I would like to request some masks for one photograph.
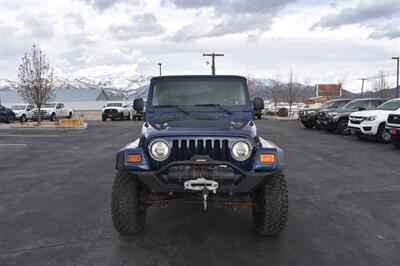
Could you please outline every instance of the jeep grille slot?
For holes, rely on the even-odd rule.
[[[172,152],[173,160],[188,160],[194,155],[209,155],[212,159],[217,160],[228,160],[229,146],[229,142],[225,139],[221,140],[205,139],[191,139],[187,140],[172,140]]]

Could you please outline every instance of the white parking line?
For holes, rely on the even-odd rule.
[[[20,135],[16,134],[0,134],[0,137],[59,137],[59,135],[30,135],[18,134]]]
[[[28,144],[0,144],[0,146],[25,146]]]

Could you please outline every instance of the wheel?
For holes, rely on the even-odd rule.
[[[276,236],[284,229],[288,218],[288,193],[286,181],[281,170],[275,174],[273,176],[269,183],[264,184],[256,193],[256,207],[254,207],[252,212],[255,229],[257,233],[261,235]]]
[[[257,115],[257,119],[261,119],[261,115]]]
[[[107,118],[103,116],[102,119],[102,121],[106,121]]]
[[[120,120],[125,120],[125,117],[123,113],[119,115],[121,116],[120,117],[119,116]]]
[[[127,120],[131,120],[131,113],[129,111],[127,118]]]
[[[72,112],[70,112],[67,118],[70,119],[71,119],[73,115]]]
[[[350,131],[348,129],[348,119],[343,119],[339,121],[337,128],[337,132],[340,134],[345,135],[349,135],[350,133]]]
[[[386,131],[385,128],[385,124],[383,123],[380,125],[379,126],[376,137],[377,141],[384,143],[389,143],[391,138],[390,136],[390,132]]]
[[[27,120],[25,115],[23,115],[25,114],[21,115],[20,120],[20,122],[26,122]]]
[[[50,119],[50,121],[55,121],[56,120],[56,116],[55,113],[52,113]]]
[[[392,139],[391,142],[396,148],[400,149],[400,139]]]
[[[15,116],[10,114],[11,115],[8,115],[6,122],[7,123],[14,123],[15,121]]]
[[[118,232],[122,234],[136,234],[143,231],[144,227],[146,212],[146,207],[140,203],[140,194],[142,190],[131,174],[119,171],[115,177],[112,189],[112,197],[111,208],[113,225]]]
[[[310,129],[311,129],[315,126],[313,125],[307,124],[303,124],[305,128]]]

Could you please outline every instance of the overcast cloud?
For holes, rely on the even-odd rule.
[[[278,73],[285,77],[288,71],[293,69],[300,82],[305,77],[311,77],[313,82],[332,82],[347,75],[347,89],[357,91],[360,85],[357,78],[373,76],[381,69],[394,76],[394,61],[389,58],[400,55],[400,1],[338,1],[331,3],[324,1],[204,0],[131,0],[89,0],[25,1],[3,0],[0,9],[2,15],[0,29],[1,39],[0,78],[15,79],[21,56],[35,43],[45,51],[51,64],[57,69],[57,73],[69,77],[86,76],[105,77],[109,75],[129,76],[135,74],[154,75],[158,70],[157,63],[162,62],[164,74],[207,74],[211,71],[206,59],[201,56],[205,52],[220,52],[226,55],[217,59],[217,73],[247,75],[268,78]]]

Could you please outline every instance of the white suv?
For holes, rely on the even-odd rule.
[[[400,111],[398,110],[394,112],[392,112],[390,113],[387,120],[386,125],[386,129],[391,135],[391,141],[394,146],[400,149]]]
[[[35,106],[31,104],[16,104],[18,105],[13,105],[10,109],[15,113],[16,119],[22,121],[20,122],[25,122],[28,120],[34,119],[33,118]]]
[[[376,139],[377,141],[384,142],[390,142],[390,134],[385,128],[386,121],[388,118],[389,114],[400,110],[400,98],[396,98],[385,102],[379,106],[375,110],[371,110],[351,113],[349,120],[348,127],[351,133],[361,138],[364,137]]]

